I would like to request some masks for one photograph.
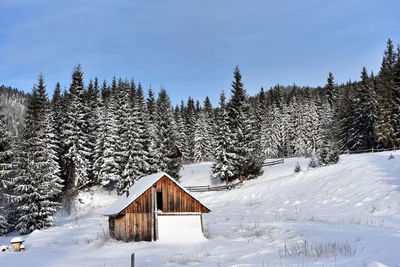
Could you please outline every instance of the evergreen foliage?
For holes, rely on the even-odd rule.
[[[354,99],[352,105],[353,108],[352,113],[352,118],[350,121],[350,129],[345,129],[349,135],[349,140],[346,142],[350,150],[364,150],[375,146],[376,139],[374,131],[375,123],[377,119],[377,105],[375,92],[373,86],[372,80],[369,78],[365,67],[363,67],[361,75],[361,82],[356,88]]]
[[[241,182],[245,179],[253,178],[261,174],[261,165],[263,160],[260,160],[254,153],[257,142],[261,142],[261,140],[257,140],[253,130],[253,121],[250,112],[250,108],[246,92],[241,81],[242,77],[238,66],[235,67],[234,74],[234,80],[231,85],[232,86],[231,93],[232,93],[231,98],[228,104],[228,122],[230,130],[230,143],[227,151],[233,155],[232,163],[238,177]]]
[[[64,158],[66,169],[66,177],[67,188],[70,188],[90,182],[89,172],[90,170],[90,165],[88,159],[90,157],[89,138],[87,134],[87,109],[85,103],[85,91],[83,81],[83,73],[80,64],[74,68],[72,76],[72,81],[70,86],[68,103],[66,113],[67,118],[64,130],[65,135],[63,140],[66,151]]]
[[[8,220],[7,211],[7,203],[4,194],[10,186],[10,181],[13,170],[12,161],[13,153],[12,149],[11,138],[8,131],[4,113],[2,108],[0,105],[0,236],[6,233],[10,230],[11,226]]]
[[[156,113],[155,115],[156,119],[156,142],[155,151],[154,155],[156,159],[158,168],[159,171],[163,171],[167,173],[173,177],[178,178],[179,172],[181,166],[179,160],[177,156],[176,133],[174,127],[173,115],[169,97],[164,89],[161,89],[158,95]]]
[[[61,193],[62,185],[62,181],[59,176],[59,167],[57,163],[57,155],[53,141],[54,139],[54,130],[46,93],[43,76],[39,75],[38,84],[34,86],[31,99],[28,105],[25,129],[19,143],[17,156],[18,172],[13,182],[15,193],[13,200],[17,202],[18,221],[16,228],[20,234],[24,234],[29,233],[36,229],[51,227],[54,222],[54,214],[60,206],[58,200]]]
[[[220,96],[220,102],[219,100],[220,107],[217,112],[217,116],[216,120],[218,128],[215,153],[214,157],[215,161],[212,167],[212,174],[214,178],[218,178],[225,181],[227,185],[235,176],[235,170],[233,160],[235,155],[228,152],[230,141],[231,134],[228,122],[229,117],[228,116],[226,104],[225,102],[226,98],[223,91]]]
[[[396,85],[399,79],[399,72],[397,71],[398,67],[399,55],[396,55],[392,41],[389,38],[382,62],[379,77],[378,87],[381,94],[379,98],[379,110],[380,115],[376,125],[375,130],[378,141],[385,147],[400,146],[399,138],[400,122],[398,119],[400,108],[399,101],[400,93],[398,84]]]

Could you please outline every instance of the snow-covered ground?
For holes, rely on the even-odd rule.
[[[245,182],[242,187],[224,192],[194,193],[212,211],[204,216],[206,241],[185,244],[177,243],[148,242],[126,243],[107,238],[108,221],[101,213],[117,198],[115,194],[96,188],[80,194],[77,207],[70,217],[59,213],[56,227],[24,235],[26,252],[20,253],[5,252],[0,254],[0,266],[130,266],[130,254],[135,252],[136,266],[181,266],[185,265],[212,266],[400,266],[400,152],[393,153],[395,158],[388,161],[389,151],[375,154],[343,155],[338,165],[308,170],[306,159],[286,159],[284,164],[264,168],[264,175],[257,179]],[[197,185],[214,184],[218,182],[210,178],[211,162],[184,166],[180,182],[184,185]],[[13,233],[0,238],[0,245],[7,244],[17,234]],[[303,170],[295,175],[294,168],[298,160]]]

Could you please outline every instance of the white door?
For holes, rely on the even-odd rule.
[[[160,242],[173,243],[181,243],[200,242],[206,240],[204,236],[202,231],[201,220],[201,216],[197,214],[193,215],[177,215],[158,215],[158,238]]]

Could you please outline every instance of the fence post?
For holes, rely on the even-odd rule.
[[[131,267],[134,267],[135,265],[135,255],[133,252],[131,255]]]

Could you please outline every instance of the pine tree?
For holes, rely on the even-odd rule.
[[[86,160],[88,164],[88,176],[91,181],[95,182],[95,168],[94,166],[96,158],[95,154],[96,146],[96,140],[98,139],[99,121],[99,114],[97,114],[100,101],[99,100],[99,95],[100,91],[97,78],[96,76],[94,83],[90,80],[87,91],[85,93],[85,122],[86,127],[84,131],[87,138],[87,142],[85,145],[87,148],[88,152],[86,156]]]
[[[187,161],[192,162],[194,161],[194,155],[195,153],[194,148],[194,144],[196,120],[197,120],[195,104],[194,105],[194,100],[190,97],[189,96],[187,103],[186,117],[185,122],[186,132],[185,132],[187,140],[186,143],[188,150],[188,152],[186,158]]]
[[[397,145],[396,136],[396,130],[397,126],[395,110],[393,109],[397,109],[394,98],[395,98],[394,92],[395,88],[394,78],[396,57],[394,51],[392,41],[389,39],[387,43],[387,47],[384,54],[379,75],[379,90],[381,95],[379,97],[379,112],[380,116],[376,124],[375,129],[377,139],[383,146],[387,147],[391,147]]]
[[[161,89],[159,93],[157,101],[156,118],[156,130],[157,136],[156,140],[155,155],[158,160],[158,165],[159,171],[164,171],[173,177],[177,178],[180,168],[181,168],[179,160],[177,156],[177,150],[175,138],[175,134],[173,127],[173,115],[169,97],[164,89]]]
[[[157,170],[152,166],[154,161],[153,160],[151,152],[151,142],[150,125],[146,103],[144,97],[143,88],[139,82],[138,88],[136,92],[136,101],[134,106],[137,108],[137,114],[138,112],[136,123],[136,129],[138,133],[138,142],[139,154],[141,161],[139,167],[140,173],[144,175],[153,173]]]
[[[264,157],[274,157],[278,155],[279,153],[278,130],[275,126],[278,119],[277,120],[277,115],[275,112],[277,108],[273,105],[270,105],[266,111],[265,116],[262,122],[261,129],[262,136],[261,137],[261,142],[262,148],[264,152]]]
[[[96,128],[96,137],[93,157],[94,157],[93,169],[94,181],[97,185],[101,183],[100,176],[102,171],[102,167],[104,163],[104,159],[103,157],[105,149],[106,129],[105,119],[106,113],[106,108],[103,99],[104,94],[103,92],[107,91],[107,84],[104,80],[101,90],[101,94],[97,94],[97,105],[94,111],[94,117]]]
[[[321,165],[325,165],[336,164],[339,160],[339,152],[338,148],[337,143],[330,138],[331,137],[326,137],[324,140],[320,153],[319,157],[319,161]]]
[[[59,168],[57,162],[57,158],[53,141],[54,135],[45,87],[43,76],[39,76],[38,84],[34,86],[32,94],[28,107],[25,130],[19,144],[17,159],[19,170],[17,176],[13,179],[14,189],[17,195],[12,198],[17,202],[18,223],[15,228],[22,234],[29,233],[34,230],[53,226],[54,222],[54,214],[61,204],[57,201],[60,195],[62,187],[62,181],[59,176]]]
[[[120,78],[116,90],[114,100],[118,106],[114,111],[117,125],[116,140],[115,139],[116,147],[115,155],[116,157],[116,161],[119,166],[119,172],[121,175],[124,170],[127,163],[130,151],[130,145],[132,134],[137,134],[132,132],[132,126],[135,122],[136,118],[132,118],[132,112],[133,106],[131,102],[131,89],[127,81],[123,82]]]
[[[120,174],[120,169],[117,160],[117,148],[116,141],[118,138],[117,133],[118,129],[117,124],[116,114],[115,110],[117,109],[116,104],[114,98],[114,94],[111,94],[106,101],[102,111],[102,115],[103,119],[102,124],[104,124],[100,128],[100,133],[101,137],[98,142],[96,146],[96,150],[98,153],[95,166],[99,182],[104,186],[113,186],[119,178]]]
[[[194,161],[199,162],[203,161],[210,160],[212,151],[211,144],[211,139],[209,130],[208,126],[204,112],[200,112],[200,113],[195,126],[194,139]]]
[[[175,110],[174,114],[176,125],[176,131],[177,135],[176,136],[176,140],[177,146],[182,154],[184,160],[188,154],[187,141],[187,139],[185,125],[184,108],[184,104],[182,100],[181,104],[181,106],[179,109],[178,105]]]
[[[207,145],[211,148],[215,147],[215,142],[216,144],[215,137],[215,126],[216,128],[215,121],[215,116],[214,114],[212,105],[210,100],[208,96],[207,96],[204,101],[204,107],[203,111],[205,115],[206,131],[208,135],[208,139],[207,140],[208,144]],[[207,160],[212,160],[213,158],[213,154],[211,150],[210,151],[206,156]]]
[[[376,98],[375,93],[371,79],[369,78],[365,67],[363,67],[361,75],[361,81],[360,85],[356,86],[355,96],[354,101],[354,109],[353,114],[354,118],[351,122],[351,126],[348,130],[350,134],[349,147],[350,150],[361,150],[373,148],[375,145],[376,140],[374,130],[375,122],[377,119],[376,102]]]
[[[214,158],[215,158],[215,162],[212,167],[212,175],[214,178],[218,178],[225,181],[227,185],[235,175],[235,166],[233,160],[235,155],[229,154],[228,149],[230,142],[230,135],[231,137],[230,129],[228,125],[228,115],[225,100],[225,95],[223,91],[220,96],[220,102],[219,100],[220,107],[217,113],[217,117],[216,122],[218,126],[217,140]]]
[[[67,114],[68,120],[65,126],[65,132],[64,140],[66,149],[65,160],[67,168],[67,188],[75,187],[79,185],[83,185],[90,182],[89,172],[90,168],[87,158],[89,157],[90,150],[88,147],[88,137],[86,133],[86,110],[84,98],[85,93],[83,81],[83,73],[79,64],[74,70],[72,76],[72,82],[70,88],[70,97],[67,109]]]
[[[135,97],[131,114],[127,119],[128,131],[127,142],[128,159],[120,179],[118,180],[117,187],[118,192],[121,193],[129,189],[134,183],[136,181],[145,175],[157,171],[152,168],[152,160],[149,152],[150,144],[150,139],[148,130],[148,126],[146,114],[146,107],[140,82]]]
[[[65,167],[63,164],[62,158],[64,153],[63,140],[64,136],[63,132],[65,120],[65,113],[64,115],[65,107],[65,102],[64,98],[61,94],[61,90],[59,82],[57,82],[53,95],[51,103],[51,113],[50,118],[53,123],[54,133],[53,142],[55,147],[54,148],[57,158],[57,162],[59,166],[60,170],[60,175],[61,179],[65,180],[66,179],[65,175],[66,171]]]
[[[335,92],[336,88],[333,81],[333,76],[330,72],[328,79],[326,87],[326,95],[327,103],[322,104],[321,108],[319,112],[321,122],[322,138],[322,142],[321,146],[319,150],[319,161],[321,165],[336,164],[339,160],[339,146],[336,139],[337,138],[335,121],[337,105],[337,100]]]
[[[149,124],[149,130],[151,141],[151,145],[150,145],[153,149],[156,145],[156,103],[155,99],[154,94],[151,88],[148,91],[148,96],[146,106],[147,104],[147,116]]]
[[[397,59],[395,63],[394,64],[394,85],[393,90],[394,105],[395,122],[396,120],[395,129],[397,134],[396,137],[396,145],[400,145],[400,45],[398,45],[397,50],[396,59]]]
[[[3,109],[0,105],[0,236],[6,233],[10,230],[11,226],[7,219],[6,206],[7,204],[5,199],[4,194],[10,186],[10,181],[13,170],[12,159],[13,155],[11,143],[11,138],[6,127],[5,116],[3,112]]]
[[[244,179],[255,177],[261,173],[261,165],[253,155],[255,138],[253,134],[253,123],[250,114],[248,101],[246,92],[243,87],[243,83],[241,81],[242,76],[237,65],[234,71],[234,80],[232,83],[232,89],[231,91],[232,95],[228,105],[229,123],[231,134],[231,143],[228,149],[228,151],[234,155],[234,164],[237,172],[237,176],[242,183]]]
[[[339,114],[338,119],[339,119],[338,124],[338,142],[340,150],[349,150],[351,145],[350,144],[350,138],[351,140],[350,133],[351,125],[354,120],[354,111],[353,113],[354,107],[353,102],[350,97],[353,85],[349,82],[345,87]]]
[[[334,77],[332,73],[330,72],[327,79],[327,83],[325,87],[327,100],[332,110],[335,110],[337,106],[338,100],[338,91],[337,86],[334,81]]]

